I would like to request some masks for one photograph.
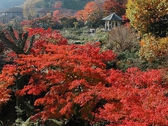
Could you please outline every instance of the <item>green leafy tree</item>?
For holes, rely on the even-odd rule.
[[[20,18],[19,16],[15,18],[8,23],[9,26],[13,26],[14,30],[15,28],[16,30],[21,32],[22,30],[22,26],[21,28],[20,22],[22,21],[21,16]]]
[[[31,20],[35,18],[36,16],[36,10],[35,10],[37,2],[38,3],[42,1],[40,0],[26,0],[26,1],[23,5],[23,13],[25,18],[29,20]]]
[[[41,2],[43,7],[52,7],[56,1],[59,1],[57,0],[42,0],[42,2]]]

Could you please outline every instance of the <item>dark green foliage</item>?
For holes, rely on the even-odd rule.
[[[118,55],[117,60],[116,66],[119,70],[120,69],[124,71],[130,67],[139,67],[141,62],[140,60],[139,62],[139,58],[138,53],[137,51],[133,51],[131,52],[127,50],[126,50],[122,52]]]
[[[1,109],[0,118],[0,126],[10,126],[12,122],[14,122],[16,118],[15,107],[16,103],[15,100],[16,102],[16,97],[12,97],[12,101],[10,101],[4,106],[3,107],[2,111]]]
[[[60,19],[61,21],[62,26],[65,28],[70,28],[74,27],[74,22],[78,22],[76,18],[72,18],[64,17]]]
[[[92,0],[62,0],[63,5],[61,6],[64,8],[66,8],[76,10],[82,10],[86,4],[90,1],[94,1]]]
[[[64,8],[76,10],[82,10],[84,7],[89,1],[94,1],[92,0],[60,0],[62,3],[62,8]],[[42,0],[42,2],[40,2],[35,6],[38,7],[53,7],[54,3],[58,1],[59,0]]]
[[[75,24],[73,23],[77,22],[77,27],[81,27],[83,24],[80,22],[76,20],[78,19],[74,18],[72,18],[64,17],[60,19],[61,21],[61,23],[62,27],[67,28],[74,28],[75,26]]]
[[[61,19],[60,17],[60,22],[56,22],[58,23],[53,24],[52,28],[54,29],[58,29],[61,30],[65,28],[79,28],[84,26],[85,25],[81,22],[79,20],[78,22],[76,18],[72,17],[62,17]]]
[[[49,7],[53,7],[54,3],[59,0],[42,0],[42,2],[40,2],[35,6],[38,7],[43,7],[48,8]]]
[[[23,32],[22,28],[20,24],[21,20],[22,21],[21,17],[17,16],[19,17],[16,17],[10,21],[10,22],[6,25],[11,26],[16,30],[20,32]]]
[[[166,37],[166,35],[168,32],[168,15],[164,15],[166,16],[161,17],[161,20],[152,22],[149,27],[149,32],[150,32],[157,37]]]

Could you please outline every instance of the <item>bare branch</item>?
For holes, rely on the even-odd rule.
[[[27,51],[25,53],[24,49],[26,42],[28,38],[28,32],[26,33],[19,33],[18,38],[15,36],[13,28],[11,26],[9,27],[4,31],[3,30],[0,34],[0,40],[4,43],[17,54],[27,54],[29,53],[31,48],[33,45],[35,39],[35,35],[34,37],[33,35],[30,41],[30,45]],[[10,40],[11,39],[13,40]]]
[[[15,54],[23,54],[24,53],[23,50],[22,50],[19,48],[5,36],[4,32],[3,32],[1,33],[0,34],[0,40],[4,43],[11,49],[15,52],[17,53]]]
[[[35,38],[35,36],[33,35],[30,41],[30,45],[26,53],[27,54],[29,54],[34,42]]]

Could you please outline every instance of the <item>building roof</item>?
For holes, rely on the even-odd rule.
[[[38,12],[52,12],[58,9],[56,8],[36,8],[35,10]]]
[[[109,20],[122,21],[122,18],[117,15],[118,14],[113,13],[102,19],[103,20]]]
[[[35,8],[35,11],[39,13],[47,13],[52,12],[58,10],[59,10],[61,14],[65,14],[69,15],[74,16],[76,12],[76,10],[67,9],[63,8]],[[21,6],[16,6],[14,7],[13,7],[3,11],[0,11],[0,13],[20,13],[18,12],[23,13],[23,7]]]
[[[10,8],[3,12],[23,12],[23,8],[19,7],[13,7],[11,8]]]

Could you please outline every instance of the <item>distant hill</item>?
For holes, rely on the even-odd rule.
[[[37,4],[37,7],[52,7],[55,2],[57,1],[61,1],[62,3],[62,8],[72,9],[75,10],[79,10],[83,9],[86,4],[90,1],[94,1],[92,0],[41,0],[41,2]]]
[[[84,6],[90,1],[94,1],[92,0],[62,0],[63,4],[62,7],[64,8],[76,10],[80,10],[84,8]]]
[[[23,4],[26,0],[1,0],[0,3],[0,10],[4,10],[10,8],[14,6],[18,6]]]
[[[62,6],[64,8],[76,10],[80,10],[83,9],[86,4],[90,1],[94,1],[92,0],[59,0],[63,3]],[[0,0],[0,11],[3,10],[5,10],[14,6],[18,6],[23,4],[26,0]],[[43,2],[41,2],[36,6],[39,7],[52,7],[52,6],[56,1],[60,1],[58,0],[40,0]]]

